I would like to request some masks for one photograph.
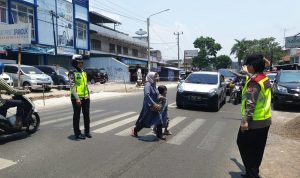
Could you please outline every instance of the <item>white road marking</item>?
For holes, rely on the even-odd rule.
[[[127,112],[122,114],[121,114],[113,116],[112,116],[108,118],[93,122],[90,123],[90,127],[93,127],[107,122],[119,119],[119,118],[128,116],[133,114],[136,112]],[[83,129],[84,127],[85,126],[81,126],[80,129]]]
[[[187,118],[185,117],[176,117],[172,119],[171,120],[168,128],[170,129],[176,125],[181,122],[185,119]],[[115,135],[120,136],[127,136],[131,134],[131,128],[133,127],[130,127],[126,129],[121,131],[121,132],[116,133]],[[150,132],[145,135],[149,135],[153,133],[151,132]]]
[[[169,108],[173,108],[177,107],[176,102],[174,102],[168,105]]]
[[[40,126],[41,125],[47,125],[63,121],[72,119],[73,117],[73,113],[69,116],[58,119],[50,120],[51,121],[41,122]],[[105,110],[96,110],[91,112],[90,113],[90,114],[99,113],[99,112],[103,112]]]
[[[137,120],[137,119],[139,115],[136,115],[127,119],[125,119],[115,123],[109,125],[95,130],[91,132],[98,133],[104,133],[108,131],[112,130],[121,126],[127,124],[136,120]]]
[[[185,117],[176,117],[172,119],[170,119],[169,127],[168,128],[169,130],[181,122],[187,118]],[[148,135],[153,134],[152,130],[151,132],[149,132],[145,135]]]
[[[222,121],[217,121],[209,131],[205,137],[197,147],[198,148],[203,150],[207,150],[209,151],[214,149],[217,143],[218,139],[221,135],[221,133],[225,127],[226,123]]]
[[[97,118],[105,117],[109,116],[118,112],[119,111],[109,111],[111,112],[106,112],[95,115],[97,116]],[[73,121],[69,121],[67,122],[59,123],[54,125],[54,127],[64,127],[69,126],[73,124]],[[95,116],[91,115],[90,117],[92,122]],[[83,124],[82,122],[81,124]]]
[[[5,159],[1,158],[0,159],[0,170],[4,169],[13,165],[17,164],[17,163],[10,160]]]
[[[166,142],[170,144],[180,145],[188,138],[200,127],[205,123],[205,120],[203,119],[196,119],[187,126],[180,132],[173,137],[169,140]]]

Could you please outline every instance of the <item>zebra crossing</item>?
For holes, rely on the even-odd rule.
[[[168,137],[165,143],[166,145],[179,146],[184,145],[189,139],[193,140],[194,146],[194,149],[199,150],[210,151],[214,150],[219,143],[225,138],[221,135],[224,133],[227,123],[224,121],[216,121],[212,123],[206,122],[211,119],[198,118],[194,118],[183,116],[178,116],[171,118],[169,125],[169,129],[173,130],[173,135]],[[91,116],[90,129],[95,138],[99,134],[107,134],[119,137],[130,137],[131,128],[134,126],[135,122],[139,116],[137,112],[131,111],[124,112],[115,110],[115,111],[100,109],[91,109],[90,114]],[[47,129],[67,127],[72,131],[72,118],[73,110],[60,110],[60,111],[41,113],[41,129],[48,127]],[[0,158],[0,170],[18,164],[15,161],[2,158]],[[148,129],[145,129],[139,134],[141,137],[154,136],[150,138],[155,138],[154,133]],[[199,141],[199,133],[196,132],[204,129],[200,129],[204,127],[207,131]],[[168,107],[176,107],[176,103],[171,103]],[[79,128],[84,129],[83,124]],[[194,142],[197,138],[199,142]]]
[[[133,111],[124,112],[118,111],[111,111],[102,109],[100,110],[91,110],[90,114],[91,116],[90,130],[94,135],[101,134],[105,134],[109,133],[111,135],[122,137],[130,136],[131,129],[134,125],[138,117],[138,113]],[[194,135],[196,135],[196,132],[206,125],[206,119],[200,118],[190,118],[182,116],[178,116],[173,118],[172,118],[169,125],[169,129],[176,128],[177,131],[173,135],[168,137],[167,144],[174,145],[181,145]],[[196,149],[209,150],[213,149],[216,145],[225,127],[225,122],[218,121],[215,122],[201,142],[195,145]],[[52,127],[70,127],[72,130],[72,111],[68,111],[70,112],[63,111],[64,113],[64,117],[55,119],[48,113],[45,114],[46,117],[41,116],[41,127],[47,126]],[[139,135],[143,136],[147,136],[154,135],[153,132],[146,129]],[[169,105],[169,107],[175,106],[177,104],[174,102]],[[84,129],[84,125],[80,125],[80,129]],[[66,114],[70,114],[67,117]],[[179,126],[180,130],[177,129]]]
[[[0,158],[0,170],[1,170],[14,165],[17,164],[17,163],[11,160]]]

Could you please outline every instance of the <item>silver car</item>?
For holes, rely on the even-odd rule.
[[[45,91],[50,91],[52,87],[53,83],[51,77],[45,74],[41,71],[33,66],[21,65],[20,68],[20,84],[23,88],[27,88],[31,90],[41,90],[45,89]],[[4,72],[6,72],[13,80],[16,87],[18,84],[18,65],[16,64],[5,64],[4,68]]]
[[[11,77],[5,73],[2,73],[0,76],[1,78],[5,80],[8,85],[13,86],[14,85],[13,81]]]

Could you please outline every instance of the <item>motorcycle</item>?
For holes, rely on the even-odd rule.
[[[243,82],[237,82],[234,87],[233,89],[230,98],[231,96],[231,102],[235,105],[239,104],[240,103],[241,103],[242,98],[242,94]]]
[[[22,127],[23,128],[19,129],[14,128],[14,127],[16,120],[16,114],[13,115],[9,117],[5,117],[1,115],[0,116],[0,135],[6,135],[25,131],[29,134],[33,134],[34,133],[38,130],[40,123],[40,117],[37,111],[36,111],[34,103],[28,98],[27,97],[22,95],[17,95],[19,96],[13,96],[12,98],[16,100],[22,100],[24,103],[24,117],[22,117]]]

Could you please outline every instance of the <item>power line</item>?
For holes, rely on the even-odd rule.
[[[140,16],[143,17],[141,15],[136,13],[136,12],[129,10],[115,3],[108,0],[105,0],[105,1],[118,7],[124,10],[132,13],[133,14],[138,15],[136,16]],[[145,17],[145,19],[146,19],[146,18]]]
[[[113,11],[102,8],[97,7],[93,5],[90,5],[90,7],[92,7],[96,9],[111,13],[117,15],[127,18],[133,20],[141,22],[145,22],[146,21],[135,17],[132,17],[118,13],[114,12]]]

